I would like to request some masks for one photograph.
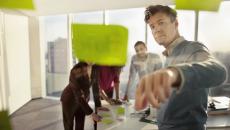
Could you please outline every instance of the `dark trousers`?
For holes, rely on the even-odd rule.
[[[75,121],[75,130],[84,130],[85,115],[84,111],[80,108],[75,108],[77,107],[71,104],[63,103],[62,101],[62,105],[63,119],[64,129],[67,130],[73,130],[74,119]]]

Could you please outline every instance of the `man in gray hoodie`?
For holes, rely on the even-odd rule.
[[[145,22],[150,26],[153,36],[159,45],[164,46],[165,50],[163,53],[166,57],[165,68],[156,71],[146,76],[140,80],[136,93],[136,97],[135,106],[136,110],[140,110],[146,107],[149,103],[154,107],[158,108],[157,117],[159,130],[205,130],[205,126],[207,118],[206,109],[207,111],[207,106],[208,88],[220,85],[225,81],[227,76],[225,67],[213,57],[204,45],[196,41],[187,41],[179,34],[178,27],[177,12],[168,6],[154,5],[147,8],[145,12]]]

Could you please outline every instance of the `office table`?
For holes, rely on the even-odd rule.
[[[151,130],[158,130],[157,125],[147,123],[143,122],[140,122],[140,117],[135,116],[131,116],[130,114],[135,112],[133,104],[133,102],[132,100],[130,104],[125,104],[117,106],[111,106],[107,104],[103,103],[104,105],[102,106],[105,106],[109,108],[111,110],[108,112],[99,112],[98,114],[104,116],[106,115],[106,117],[103,118],[113,120],[112,124],[111,122],[107,124],[102,122],[99,122],[97,125],[97,130]],[[216,115],[212,116],[209,116],[207,122],[207,130],[230,130],[230,115]],[[122,115],[117,115],[116,110],[121,107],[122,107],[125,109],[125,113]],[[108,114],[109,115],[111,116],[108,117]]]

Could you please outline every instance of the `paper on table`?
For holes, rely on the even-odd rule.
[[[125,108],[121,107],[118,107],[116,110],[116,114],[119,115],[124,115],[125,113]]]
[[[103,117],[101,118],[110,117],[112,116],[108,113],[103,113],[99,115]]]
[[[158,129],[157,125],[149,124],[148,124],[141,129],[142,130],[158,130]]]
[[[102,123],[106,124],[109,125],[107,124],[112,124],[114,121],[112,119],[108,118],[103,118],[102,121]]]

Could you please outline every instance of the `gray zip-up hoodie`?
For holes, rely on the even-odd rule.
[[[161,106],[157,113],[157,117],[159,130],[205,130],[205,125],[207,118],[207,112],[206,114],[207,106],[208,88],[218,86],[222,84],[226,79],[227,76],[225,67],[212,56],[204,45],[198,42],[195,42],[184,40],[182,36],[173,42],[174,46],[168,50],[167,54],[165,67],[172,67],[176,68],[179,72],[181,76],[182,81],[179,90],[174,89],[169,99],[163,104]]]

